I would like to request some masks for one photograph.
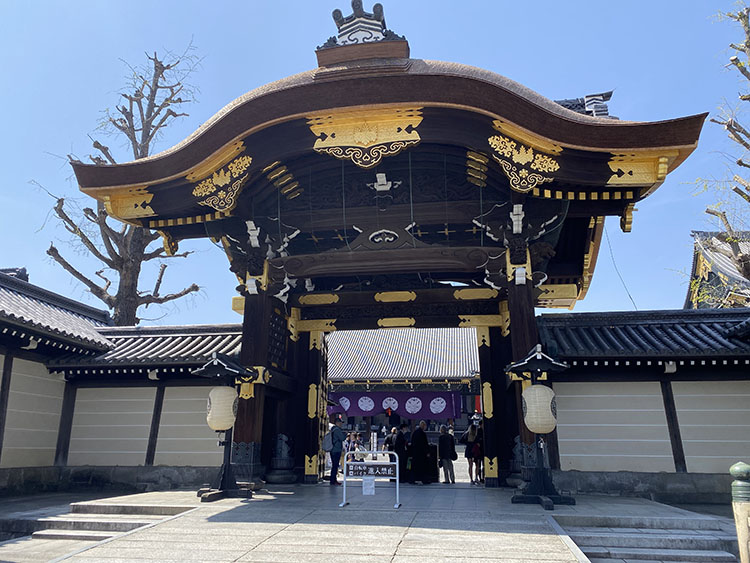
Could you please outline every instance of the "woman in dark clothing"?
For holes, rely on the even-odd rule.
[[[454,437],[448,433],[446,425],[440,425],[440,434],[438,444],[438,456],[440,460],[440,465],[442,466],[444,475],[444,484],[450,483],[455,484],[455,476],[453,464],[453,460],[457,458]]]
[[[477,430],[477,436],[475,442],[475,446],[473,450],[474,456],[475,471],[477,484],[484,483],[484,467],[483,463],[484,459],[484,450],[483,427],[483,420],[479,422],[479,426]]]
[[[468,461],[468,469],[470,481],[473,484],[478,483],[478,476],[475,477],[474,469],[475,463],[475,450],[480,447],[477,441],[478,427],[472,423],[463,434],[460,439],[460,442],[466,445],[465,456]]]

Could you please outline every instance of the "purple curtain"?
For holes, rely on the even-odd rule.
[[[459,418],[461,414],[461,407],[460,392],[444,392],[422,391],[407,392],[403,391],[395,392],[380,392],[353,391],[349,392],[329,392],[329,399],[339,405],[328,407],[328,414],[339,413],[344,413],[348,416],[372,416],[384,413],[388,407],[403,418],[414,419],[432,419]]]

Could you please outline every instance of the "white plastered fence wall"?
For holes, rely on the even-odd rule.
[[[68,465],[133,466],[144,465],[156,392],[154,388],[138,387],[129,388],[81,388],[77,391],[69,451]]]
[[[560,461],[562,470],[605,471],[675,472],[675,468],[661,391],[659,382],[608,382],[554,383],[553,388],[556,394]]]
[[[0,467],[28,467],[53,465],[54,461],[63,395],[65,387],[65,383],[61,376],[49,374],[44,364],[15,357],[13,361],[3,444]],[[0,367],[5,358],[0,354]]]
[[[750,381],[706,381],[702,382],[672,382],[672,386],[688,472],[697,473],[727,473],[730,466],[741,460],[750,460]]]
[[[206,422],[206,404],[211,387],[166,387],[165,392],[155,456],[154,465],[190,466],[219,466],[222,462],[223,449],[217,446],[217,434],[209,428]]]

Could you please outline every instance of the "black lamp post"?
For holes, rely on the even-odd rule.
[[[537,434],[540,430],[536,427],[528,429],[535,433],[535,442],[536,464],[532,471],[531,480],[523,485],[521,492],[511,498],[511,503],[540,504],[546,510],[553,510],[555,504],[575,505],[575,499],[569,495],[562,495],[556,491],[551,474],[551,470],[545,467],[541,435]],[[505,368],[505,372],[515,379],[529,380],[533,386],[546,377],[548,373],[558,372],[568,368],[567,364],[556,361],[542,352],[541,345],[537,345],[524,359],[510,364]],[[540,431],[545,433],[554,430],[556,416],[555,411],[553,393],[549,389],[550,401],[549,406],[551,421],[549,428]],[[524,399],[524,420],[527,425],[530,418],[534,427],[533,420],[538,413],[527,412],[527,408],[535,408],[539,405],[528,405]]]
[[[245,367],[231,357],[223,354],[213,353],[212,359],[203,366],[193,371],[193,375],[210,379],[216,382],[218,389],[214,388],[209,396],[208,414],[207,419],[212,416],[211,409],[219,406],[212,404],[212,395],[216,395],[215,399],[230,400],[234,396],[231,406],[226,403],[222,406],[232,408],[232,416],[228,419],[224,419],[216,430],[224,433],[224,441],[220,440],[218,444],[224,447],[223,463],[216,478],[210,487],[201,488],[197,493],[203,503],[229,497],[252,498],[252,492],[250,487],[241,487],[237,484],[231,462],[232,438],[234,421],[237,411],[237,396],[236,385],[243,383],[252,383],[258,379],[259,375],[255,369]],[[214,393],[221,390],[222,386],[233,391],[229,393]]]

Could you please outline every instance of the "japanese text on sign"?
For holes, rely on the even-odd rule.
[[[396,464],[390,463],[370,463],[365,462],[361,463],[355,463],[347,464],[347,477],[379,477],[396,478]]]

